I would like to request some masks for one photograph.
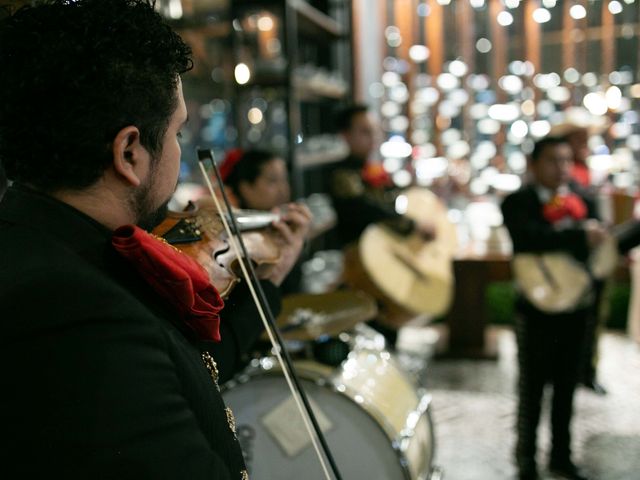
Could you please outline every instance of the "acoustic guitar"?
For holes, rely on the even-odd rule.
[[[547,313],[559,313],[573,311],[587,298],[594,280],[603,280],[613,273],[618,263],[618,235],[625,229],[626,225],[617,226],[615,231],[609,234],[601,244],[593,250],[586,263],[581,263],[567,253],[556,252],[540,254],[528,253],[520,253],[513,256],[512,268],[516,286],[528,301],[538,309]]]
[[[435,239],[428,241],[415,232],[407,236],[399,235],[381,224],[372,224],[366,228],[359,240],[357,259],[368,278],[364,281],[352,278],[346,280],[354,286],[369,291],[374,290],[374,296],[390,302],[392,306],[387,309],[396,312],[380,320],[391,327],[398,328],[409,319],[421,314],[426,314],[432,317],[443,315],[450,306],[453,295],[454,279],[452,265],[452,258],[457,248],[457,237],[455,227],[448,219],[446,206],[429,190],[417,187],[412,187],[403,192],[407,204],[405,215],[417,222],[428,220],[434,224],[436,233]]]

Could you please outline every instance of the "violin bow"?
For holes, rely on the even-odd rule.
[[[212,150],[196,148],[199,166],[210,193],[222,220],[224,227],[248,286],[285,378],[305,425],[327,480],[332,480],[326,462],[327,460],[335,479],[342,480],[341,476],[331,452],[311,407],[306,394],[295,371],[294,367],[283,340],[276,326],[276,322],[249,256],[241,236],[236,219],[225,191],[222,179],[218,168],[215,162]],[[211,163],[228,215],[229,222],[223,210],[219,199],[216,195],[204,163],[207,159]]]

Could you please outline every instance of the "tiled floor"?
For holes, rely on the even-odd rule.
[[[515,438],[514,432],[516,400],[514,391],[517,374],[515,340],[512,330],[502,329],[497,332],[499,357],[497,361],[448,360],[435,359],[429,361],[427,368],[420,372],[421,382],[433,396],[433,416],[437,442],[436,463],[444,469],[446,480],[503,480],[515,478],[516,471],[512,462],[512,454]],[[610,392],[605,396],[598,396],[582,388],[577,393],[573,426],[574,458],[594,480],[640,480],[640,348],[621,334],[610,332],[601,336],[600,349],[599,377]],[[548,411],[544,411],[539,432],[539,465],[546,465],[546,450],[549,444]],[[419,364],[414,357],[402,356],[404,362],[411,367]],[[543,478],[554,478],[543,471]]]

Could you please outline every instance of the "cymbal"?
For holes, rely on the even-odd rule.
[[[277,324],[282,336],[285,340],[310,341],[324,335],[335,336],[342,332],[350,330],[357,324],[374,318],[377,313],[377,306],[373,297],[362,291],[341,290],[328,293],[318,294],[295,294],[284,297],[281,314],[277,318]]]

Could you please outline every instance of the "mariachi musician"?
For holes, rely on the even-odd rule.
[[[340,134],[348,146],[349,154],[331,169],[329,190],[338,218],[338,230],[340,246],[345,246],[358,240],[365,228],[372,223],[383,222],[398,233],[407,234],[417,228],[428,238],[432,238],[434,234],[433,225],[427,222],[423,225],[417,224],[412,220],[396,212],[394,205],[391,179],[381,166],[367,162],[375,146],[375,129],[366,105],[354,105],[341,110],[337,115],[336,124]]]
[[[233,149],[229,151],[220,167],[221,176],[237,207],[244,209],[260,211],[269,211],[279,214],[286,213],[290,217],[301,218],[302,222],[296,222],[295,227],[302,224],[307,228],[312,219],[312,215],[308,207],[301,203],[291,202],[291,192],[286,164],[283,158],[272,152],[258,149],[250,150]],[[300,292],[302,275],[301,265],[299,260],[291,270],[282,283],[280,289],[283,294]],[[290,241],[299,243],[296,247],[296,252],[300,251],[309,232],[295,230],[295,237]]]
[[[0,420],[7,443],[0,453],[1,478],[31,478],[53,476],[70,479],[248,479],[235,431],[233,413],[224,406],[217,384],[221,376],[230,374],[239,353],[259,335],[261,329],[254,315],[247,315],[247,295],[239,287],[225,307],[201,266],[144,231],[160,220],[177,183],[180,161],[180,130],[188,119],[179,76],[191,68],[190,48],[164,22],[150,2],[139,0],[56,0],[21,9],[0,21],[0,159],[13,183],[0,204],[0,302],[3,308],[1,362],[3,393],[0,399]],[[279,265],[262,284],[269,295],[291,267],[292,263]],[[300,243],[284,221],[278,228],[285,232],[283,249],[296,249]]]
[[[356,104],[339,111],[336,118],[336,124],[338,131],[348,146],[349,155],[331,167],[328,189],[337,215],[337,225],[338,243],[341,248],[347,247],[360,239],[363,232],[371,224],[380,223],[403,236],[407,236],[416,230],[424,240],[431,240],[437,235],[434,224],[428,221],[418,223],[407,216],[402,215],[396,211],[394,202],[397,192],[392,187],[392,181],[381,165],[368,162],[375,145],[375,128],[367,106]],[[374,320],[370,324],[384,335],[391,348],[396,344],[397,329],[382,321]]]
[[[563,312],[550,313],[540,310],[521,294],[517,301],[516,330],[519,368],[516,460],[522,480],[538,478],[535,458],[537,446],[536,433],[540,415],[543,389],[546,383],[553,384],[552,421],[552,447],[549,466],[551,470],[568,478],[579,480],[585,478],[571,459],[570,423],[572,415],[574,390],[578,380],[581,354],[584,347],[586,327],[590,317],[595,314],[593,290],[589,290],[575,305]],[[531,182],[506,198],[502,205],[504,221],[513,242],[514,254],[529,253],[565,252],[580,262],[585,262],[591,250],[605,240],[605,232],[598,222],[594,206],[578,187],[569,182],[569,171],[572,161],[572,152],[569,144],[563,139],[548,137],[536,142],[530,160]]]

